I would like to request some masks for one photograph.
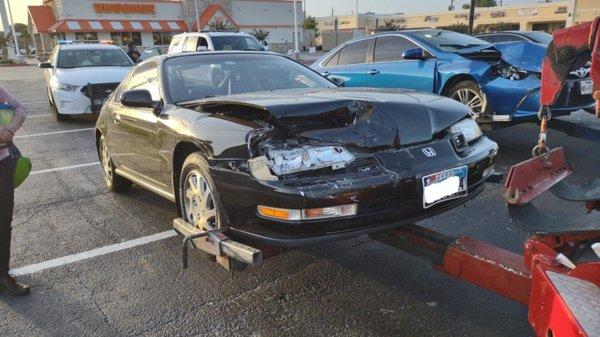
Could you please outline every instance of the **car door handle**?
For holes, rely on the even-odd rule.
[[[321,72],[322,76],[327,77],[328,77],[332,74],[330,72],[326,71],[322,73]]]
[[[114,125],[115,124],[118,124],[120,122],[121,118],[120,114],[115,114],[115,116],[113,120]]]
[[[373,69],[369,71],[368,74],[371,75],[376,75],[380,73],[381,72],[377,69]]]

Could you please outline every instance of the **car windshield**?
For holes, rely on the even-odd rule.
[[[165,87],[173,102],[177,104],[182,102],[218,96],[243,93],[284,89],[307,88],[323,88],[336,87],[333,83],[315,72],[301,65],[282,56],[273,55],[241,54],[217,54],[205,55],[189,55],[171,58],[165,61],[164,68]]]
[[[249,36],[210,36],[213,44],[214,50],[220,51],[221,50],[230,50],[253,51],[264,51],[265,49],[258,41],[253,38]]]
[[[415,36],[435,46],[443,51],[450,52],[455,52],[464,49],[478,46],[489,45],[489,42],[467,35],[455,32],[441,30],[439,31],[424,30],[420,31],[415,31],[410,34]]]
[[[548,45],[552,42],[553,37],[552,35],[545,32],[533,31],[535,32],[524,32],[523,34],[527,37],[535,42]]]
[[[134,65],[126,54],[121,49],[69,49],[67,50],[61,50],[58,55],[57,66],[59,68],[97,67],[109,66],[126,67],[130,67]]]

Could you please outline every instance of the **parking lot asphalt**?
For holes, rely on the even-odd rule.
[[[93,137],[94,119],[89,117],[59,123],[55,120],[46,99],[41,71],[34,67],[0,68],[0,84],[26,104],[30,114],[15,143],[32,160],[34,173],[16,193],[12,266],[18,268],[158,234],[164,235],[164,239],[54,267],[45,264],[41,271],[24,273],[20,279],[32,286],[33,294],[25,298],[12,298],[0,294],[0,336],[532,336],[525,307],[494,294],[435,272],[428,264],[364,236],[353,239],[292,251],[264,261],[263,266],[232,274],[192,252],[189,270],[181,270],[181,240],[171,234],[171,223],[176,214],[173,204],[140,188],[134,188],[125,195],[112,194],[104,186]],[[484,193],[465,205],[419,224],[453,236],[467,235],[519,253],[527,234],[510,224],[502,199],[500,185],[489,183]],[[597,144],[550,131],[549,146],[563,146],[576,171],[572,181],[580,182],[597,177],[600,154]],[[536,125],[521,125],[489,133],[501,146],[498,170],[505,171],[512,164],[527,158],[537,137]],[[541,208],[568,214],[583,214],[583,206],[566,205],[550,196],[544,196],[539,202]]]

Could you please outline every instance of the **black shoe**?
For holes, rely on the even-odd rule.
[[[17,283],[13,277],[2,277],[0,280],[0,293],[6,293],[12,296],[22,296],[29,295],[31,291],[29,286]]]

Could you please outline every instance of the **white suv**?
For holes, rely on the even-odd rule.
[[[240,32],[193,32],[175,35],[172,39],[168,52],[169,54],[186,52],[205,51],[235,50],[250,51],[268,51],[268,49],[255,38],[248,34]]]
[[[95,43],[64,43],[56,46],[47,62],[40,63],[39,67],[44,69],[44,75],[49,103],[53,108],[54,114],[58,120],[66,120],[70,115],[92,113],[98,113],[107,97],[109,96],[125,77],[134,64],[124,51],[119,47],[111,44]]]

